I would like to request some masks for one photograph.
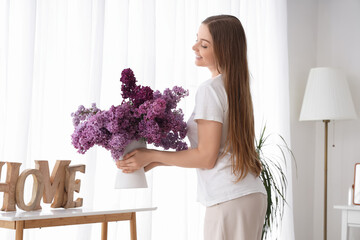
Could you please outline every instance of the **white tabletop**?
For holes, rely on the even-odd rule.
[[[360,210],[360,205],[335,205],[334,207],[335,209],[350,210]]]
[[[29,220],[41,219],[58,218],[70,217],[95,215],[112,214],[148,211],[152,211],[158,209],[155,207],[142,208],[120,209],[116,209],[96,208],[82,208],[84,207],[77,208],[65,209],[61,208],[57,208],[43,207],[43,209],[34,211],[30,211],[26,212],[26,211],[19,210],[12,212],[0,212],[0,220],[10,221]]]

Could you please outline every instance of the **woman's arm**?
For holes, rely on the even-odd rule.
[[[157,162],[153,162],[144,167],[144,171],[146,172],[156,167],[161,166],[165,166],[167,165]]]
[[[116,162],[117,166],[125,172],[129,173],[137,170],[142,167],[147,166],[152,163],[157,162],[164,165],[184,167],[187,168],[204,168],[209,169],[213,168],[218,157],[220,147],[222,130],[222,123],[205,120],[197,120],[198,132],[198,147],[196,148],[177,152],[161,151],[146,149],[138,149],[124,156],[124,160]]]

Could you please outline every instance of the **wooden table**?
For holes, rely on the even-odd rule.
[[[351,227],[360,227],[360,206],[348,205],[338,205],[333,207],[336,209],[338,209],[342,210],[342,219],[341,236],[341,240],[348,240],[348,228]]]
[[[95,223],[102,223],[101,240],[107,240],[107,234],[108,222],[130,220],[130,232],[131,240],[137,240],[136,225],[136,212],[148,211],[152,211],[157,209],[152,207],[153,208],[118,209],[110,209],[106,210],[100,209],[79,208],[65,209],[44,209],[36,211],[24,212],[25,211],[9,212],[0,212],[0,228],[15,229],[15,240],[23,240],[23,230],[26,229],[47,227],[60,226]]]

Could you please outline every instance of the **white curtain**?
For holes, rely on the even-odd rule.
[[[35,167],[34,160],[48,160],[51,169],[56,160],[67,159],[72,160],[72,164],[86,164],[86,173],[76,175],[83,180],[79,196],[84,198],[84,207],[102,206],[127,207],[138,207],[157,206],[157,211],[138,214],[138,240],[160,240],[164,239],[195,240],[202,239],[202,229],[204,209],[196,200],[196,170],[171,167],[158,168],[147,174],[149,188],[134,190],[113,190],[115,166],[109,153],[100,148],[93,148],[84,155],[77,154],[72,146],[70,136],[73,130],[70,114],[80,105],[90,106],[94,101],[102,110],[121,102],[119,77],[123,68],[132,68],[140,84],[161,90],[177,85],[190,89],[190,96],[180,104],[188,119],[194,105],[194,95],[199,84],[211,76],[206,69],[199,69],[194,66],[194,55],[191,47],[195,40],[199,24],[208,16],[216,14],[233,14],[241,20],[247,33],[252,84],[257,130],[266,122],[269,133],[279,133],[290,143],[289,118],[286,7],[286,0],[269,1],[261,0],[177,0],[107,0],[2,0],[0,4],[0,161],[22,162],[21,170]],[[100,235],[100,225],[67,226],[68,227],[25,230],[25,239],[98,239]],[[278,239],[294,240],[292,209],[291,168],[287,172],[288,185],[287,206]],[[129,238],[128,223],[119,222],[109,224],[109,239]],[[15,232],[0,229],[0,239],[9,239]],[[6,168],[4,168],[1,179],[3,183]]]

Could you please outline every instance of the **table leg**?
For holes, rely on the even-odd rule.
[[[101,238],[101,240],[107,240],[108,223],[109,222],[102,222]]]
[[[16,221],[16,234],[15,239],[18,240],[23,240],[23,233],[24,225],[24,221]]]
[[[342,210],[342,221],[341,236],[341,240],[347,240],[348,238],[348,214],[347,210]]]
[[[130,222],[130,226],[131,240],[137,240],[136,222],[136,213],[134,212],[133,211]]]

